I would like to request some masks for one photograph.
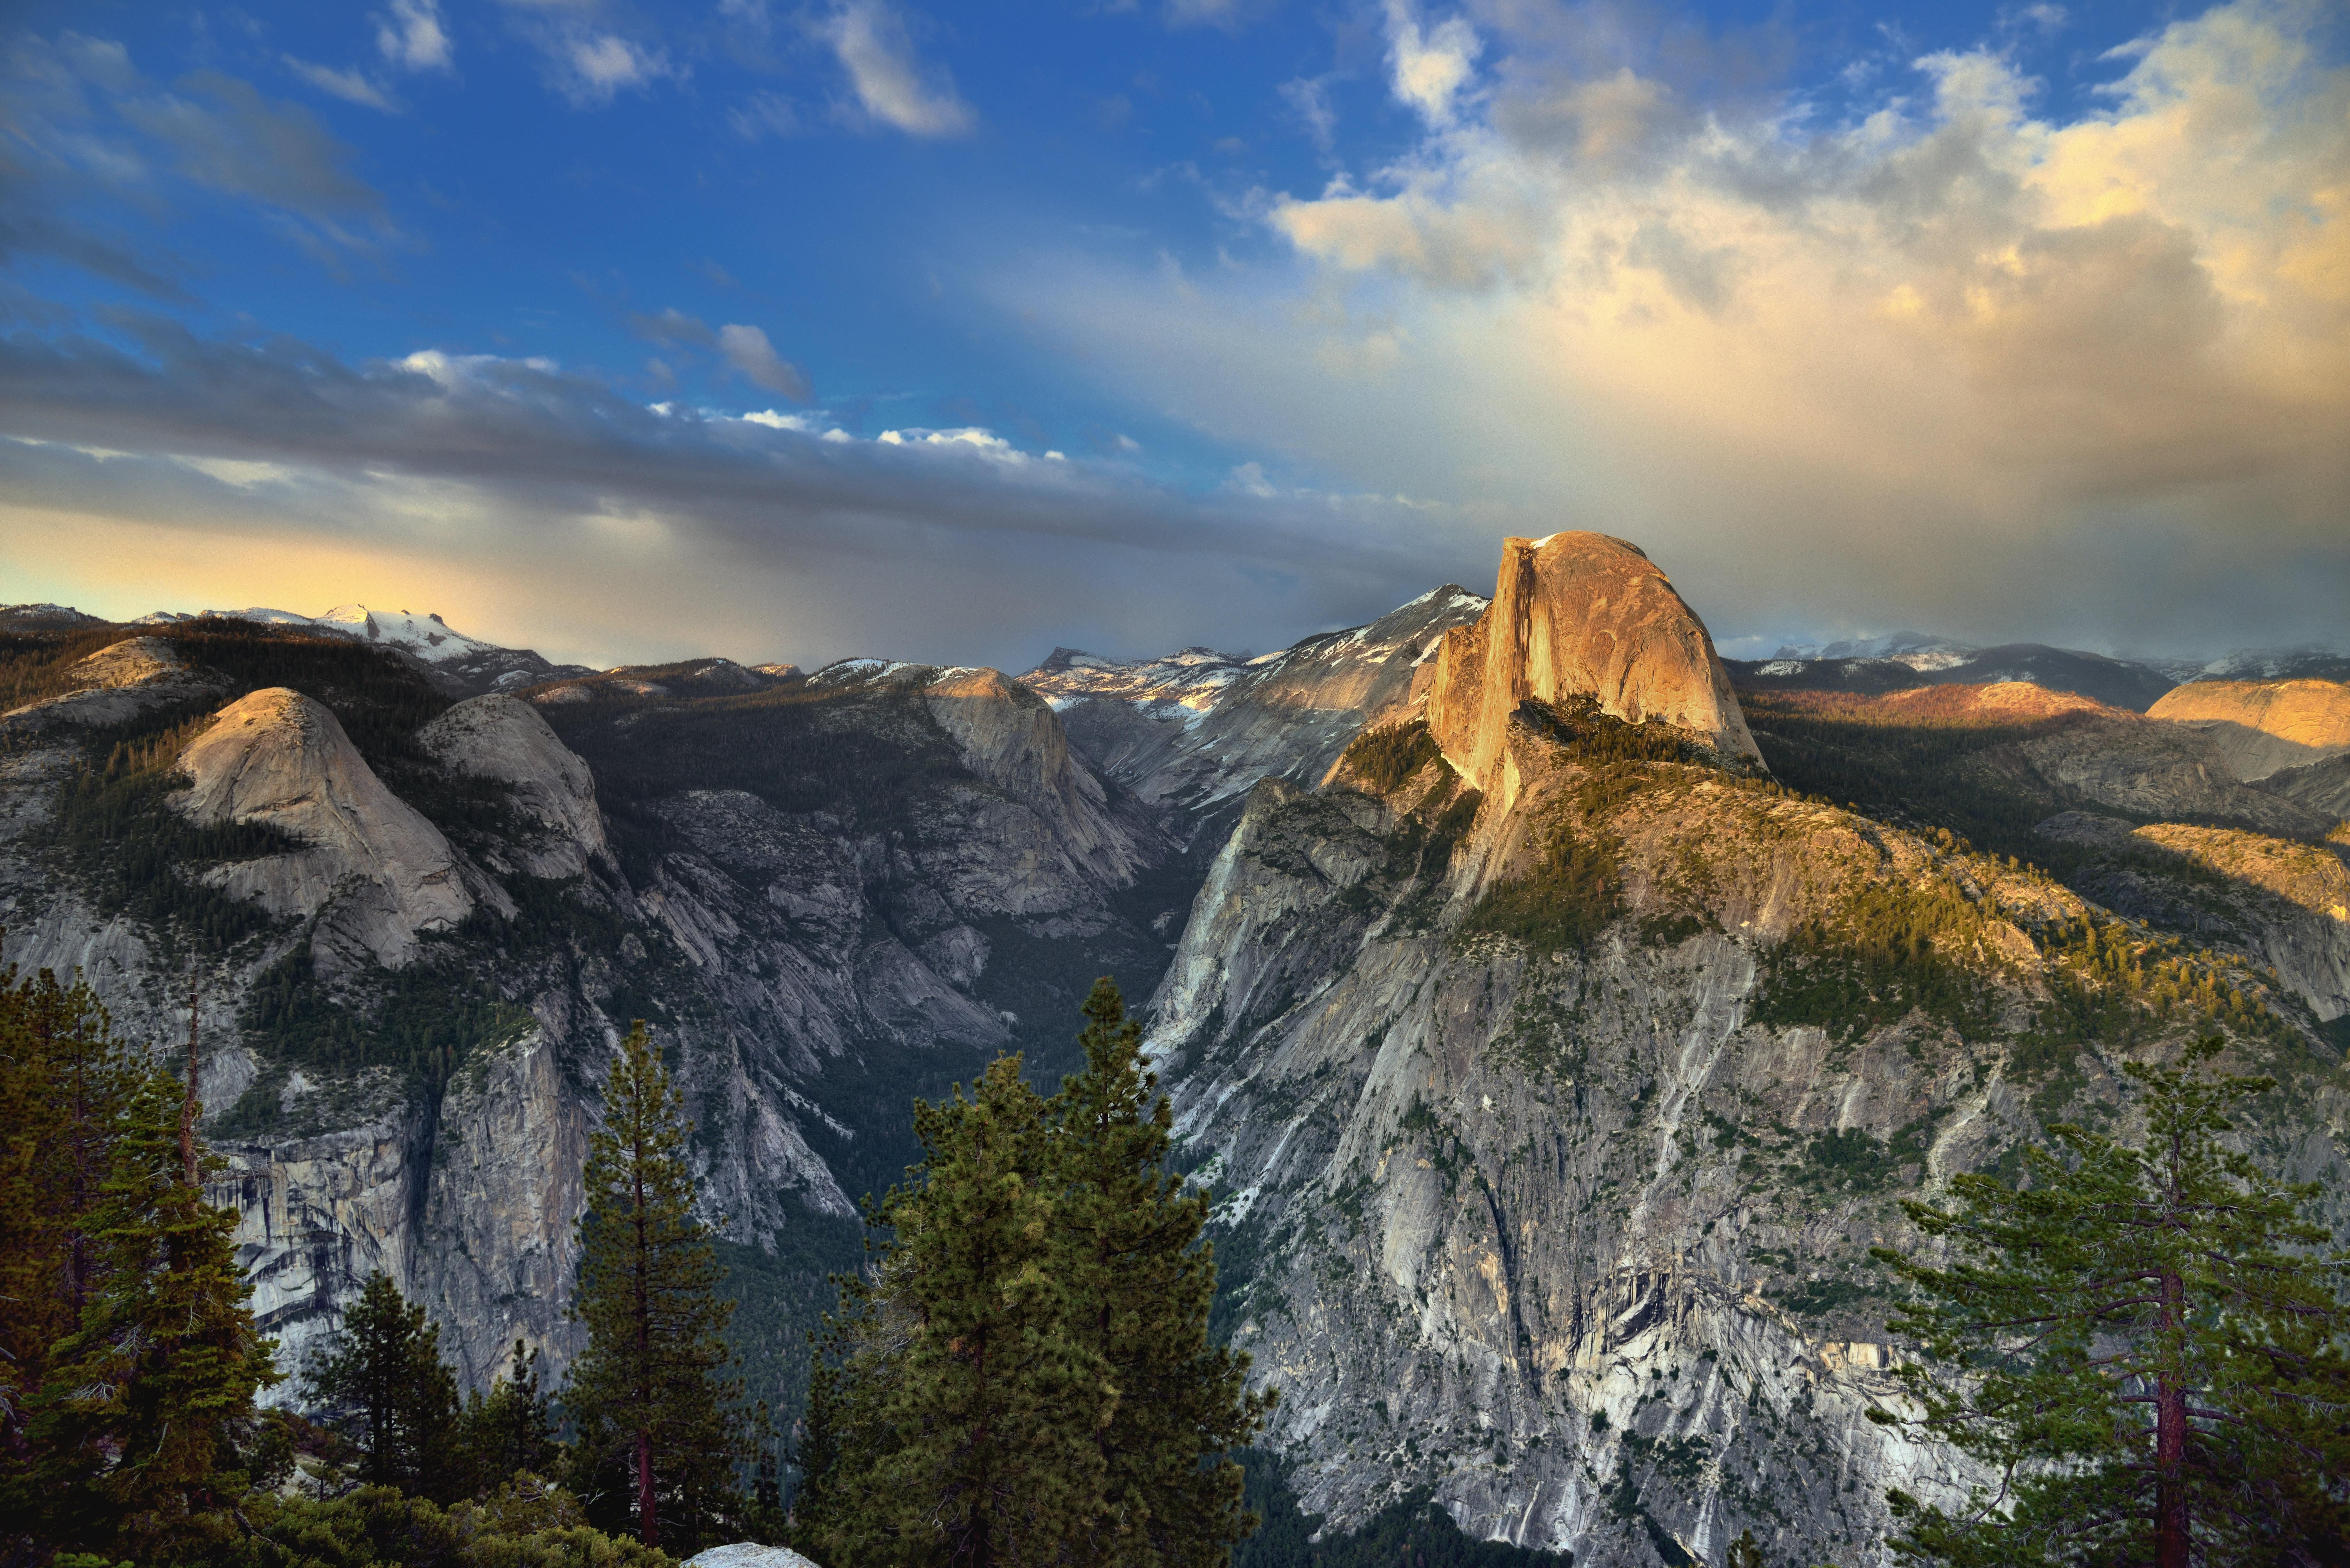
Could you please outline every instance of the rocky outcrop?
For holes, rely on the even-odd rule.
[[[1113,819],[1102,783],[1071,755],[1065,727],[1045,699],[993,669],[957,669],[941,671],[921,687],[922,701],[930,714],[955,742],[966,767],[1038,815],[1070,856],[1101,882],[1128,882],[1142,861],[1129,830]]]
[[[1506,539],[1493,601],[1474,625],[1448,631],[1435,659],[1425,701],[1430,732],[1457,768],[1482,789],[1509,791],[1500,775],[1505,730],[1520,703],[1530,698],[1552,703],[1577,695],[1594,697],[1605,713],[1634,722],[1655,719],[1679,726],[1722,755],[1760,762],[1760,756],[1704,626],[1638,547],[1603,535],[1570,531],[1539,540]]]
[[[350,1081],[321,1085],[296,1073],[280,1089],[289,1106],[310,1100],[292,1135],[263,1142],[214,1139],[229,1168],[207,1187],[210,1201],[239,1212],[235,1241],[245,1274],[254,1285],[252,1306],[264,1332],[278,1340],[277,1365],[297,1374],[371,1273],[380,1270],[404,1286],[417,1256],[414,1220],[432,1139],[427,1110],[388,1072],[380,1069]],[[279,1404],[298,1404],[298,1387],[289,1380],[271,1396]]]
[[[489,694],[456,704],[417,732],[417,743],[443,765],[460,774],[510,785],[516,808],[541,832],[504,849],[515,867],[535,877],[561,878],[581,875],[591,860],[609,860],[610,851],[588,764],[565,747],[551,727],[530,704],[510,695]]]
[[[439,829],[380,783],[326,706],[288,688],[269,688],[230,703],[181,753],[178,765],[190,783],[172,802],[192,823],[256,825],[276,829],[300,846],[286,853],[229,864],[203,874],[210,884],[279,916],[319,916],[313,951],[331,970],[368,960],[395,969],[412,958],[419,931],[453,928],[475,908],[456,856]]]
[[[2262,781],[2264,788],[2314,814],[2319,820],[2350,821],[2350,758],[2337,758],[2306,766],[2282,770]]]
[[[2015,743],[2014,753],[2061,793],[2147,817],[2192,817],[2234,822],[2263,833],[2300,836],[2321,835],[2328,825],[2322,817],[2281,795],[2238,782],[2220,741],[2191,727],[2108,710],[2064,716],[2062,722]]]
[[[536,1025],[469,1060],[442,1095],[432,1133],[429,1169],[421,1174],[416,1235],[406,1288],[442,1326],[442,1344],[466,1386],[487,1386],[518,1337],[563,1366],[581,1345],[581,1329],[563,1316],[577,1262],[577,1221],[585,1207],[584,1168],[592,1118],[589,1104],[563,1071],[556,1042]]]
[[[2350,685],[2337,680],[2303,679],[2262,681],[2200,680],[2174,688],[2147,710],[2151,718],[2189,726],[2212,738],[2235,777],[2248,782],[2264,779],[2282,769],[2305,766],[2350,753]]]
[[[1186,1144],[1217,1200],[1215,1232],[1239,1344],[1284,1397],[1268,1441],[1294,1459],[1303,1501],[1343,1527],[1426,1485],[1470,1533],[1569,1551],[1595,1566],[1715,1560],[1749,1528],[1771,1562],[1876,1561],[1888,1486],[1950,1500],[1969,1478],[1960,1461],[1865,1419],[1902,1352],[1884,1330],[1887,1283],[1866,1248],[1911,1242],[1894,1199],[1990,1164],[2078,1093],[2113,1104],[2116,1063],[2084,1044],[2065,1088],[2026,1054],[2051,986],[2072,973],[2064,932],[2113,919],[2040,873],[1702,765],[1601,762],[1526,717],[1505,727],[1495,771],[1520,781],[1512,804],[1469,795],[1440,756],[1381,794],[1345,768],[1320,792],[1263,783],[1211,872],[1151,1012],[1150,1039]],[[1930,931],[1934,961],[1965,975],[1939,999],[1887,971],[1869,981],[1893,1006],[1862,1017],[1849,994],[1809,989],[1843,942],[1885,928]],[[2343,1171],[2340,1115],[2327,1112],[2286,1134],[2311,1168]],[[2154,1001],[2147,1027],[2183,1037],[2206,1015]],[[2274,994],[2254,964],[2223,959],[2225,987]],[[2149,964],[2185,951],[2138,934]]]
[[[1073,741],[1106,774],[1145,803],[1173,813],[1179,831],[1206,832],[1209,850],[1228,828],[1240,801],[1260,778],[1277,777],[1308,784],[1319,780],[1360,728],[1407,707],[1442,633],[1483,613],[1487,600],[1450,584],[1416,598],[1367,625],[1310,637],[1275,654],[1243,659],[1192,648],[1160,659],[1120,663],[1064,649],[1021,680],[1053,701]]]
[[[99,727],[126,723],[146,713],[219,692],[223,684],[219,678],[190,666],[164,639],[140,636],[114,643],[74,663],[65,674],[74,689],[0,715],[0,736],[26,736],[60,726]]]

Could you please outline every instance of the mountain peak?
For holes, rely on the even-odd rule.
[[[1506,538],[1492,601],[1475,623],[1448,631],[1438,652],[1427,710],[1430,732],[1455,765],[1482,787],[1491,788],[1510,715],[1528,697],[1546,701],[1581,693],[1594,697],[1606,712],[1636,723],[1655,717],[1686,729],[1722,753],[1760,758],[1707,629],[1659,568],[1634,545],[1602,534],[1575,531],[1533,539]]]

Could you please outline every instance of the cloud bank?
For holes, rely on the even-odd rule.
[[[2326,62],[2327,9],[2290,0],[2239,0],[2119,45],[2090,108],[2061,119],[2035,107],[2049,94],[1994,48],[1894,61],[1873,101],[1719,91],[1724,62],[1627,42],[1630,12],[1517,4],[1435,21],[1398,0],[1388,8],[1391,95],[1427,127],[1407,155],[1305,196],[1257,192],[1243,202],[1291,265],[1201,275],[1121,273],[1070,259],[999,286],[1005,305],[1034,313],[1136,400],[1175,407],[1212,434],[1268,441],[1299,463],[1378,489],[1451,496],[1630,535],[1648,544],[1719,627],[1916,623],[1976,635],[2063,635],[2142,646],[2334,634],[2350,597],[2350,75]]]
[[[811,415],[643,406],[546,361],[421,352],[394,362],[348,363],[293,338],[222,339],[127,314],[107,334],[21,331],[0,340],[1,521],[15,569],[106,613],[130,614],[201,597],[335,600],[390,582],[473,633],[598,662],[709,651],[815,661],[858,653],[1025,668],[1058,638],[1119,652],[1153,651],[1207,637],[1237,646],[1365,618],[1429,587],[1432,562],[1480,566],[1476,527],[1447,510],[1375,497],[1225,491],[1201,500],[1052,453],[1028,454],[988,430],[890,430],[867,441]]]

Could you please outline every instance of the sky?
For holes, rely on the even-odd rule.
[[[852,655],[1027,668],[1057,644],[1133,657],[1195,643],[1249,652],[1368,618],[1444,581],[1487,588],[1503,537],[1593,527],[1645,547],[1732,654],[1898,628],[2178,656],[2344,639],[2350,603],[2350,10],[2324,0],[2187,5],[1329,0],[427,0],[217,6],[20,0],[0,10],[0,596],[125,618],[160,607],[411,608],[491,640],[599,665],[712,654],[814,664]]]

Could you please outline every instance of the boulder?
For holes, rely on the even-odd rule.
[[[818,1568],[812,1560],[788,1548],[742,1542],[708,1549],[687,1560],[684,1568]]]

